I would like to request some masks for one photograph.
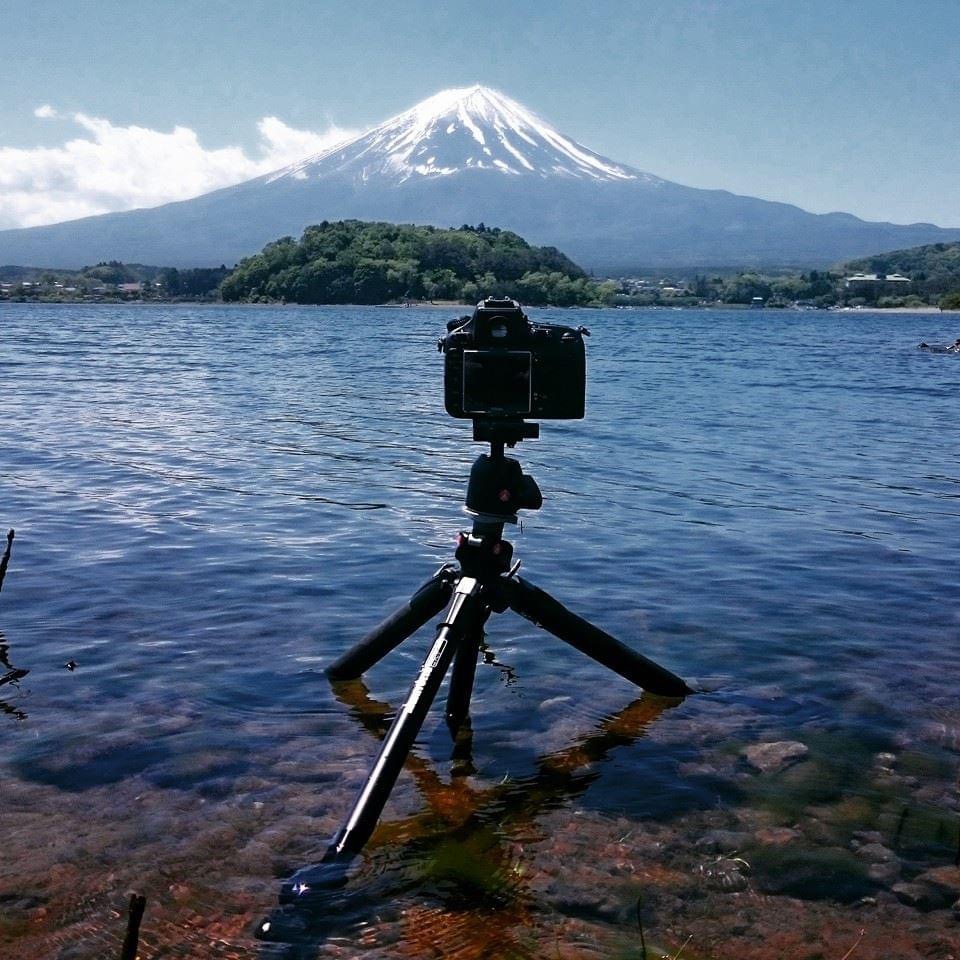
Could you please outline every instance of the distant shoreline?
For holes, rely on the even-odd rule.
[[[205,300],[71,300],[53,299],[0,299],[0,306],[8,304],[24,304],[54,306],[134,307],[139,308],[164,307],[217,307],[266,309],[285,308],[359,308],[385,310],[426,309],[449,310],[470,310],[475,305],[456,301],[419,301],[408,303],[382,303],[376,304],[344,303],[317,304],[245,302],[241,301],[228,302]],[[758,309],[745,304],[709,303],[705,304],[672,306],[663,304],[641,306],[637,305],[604,306],[600,307],[544,305],[531,306],[530,309],[645,311],[649,310],[686,311],[718,310],[750,313],[755,312],[788,314],[799,313],[815,313],[827,316],[838,314],[887,314],[960,316],[960,310],[943,309],[935,306],[895,307],[835,307],[827,309],[818,309],[790,307],[766,307]]]

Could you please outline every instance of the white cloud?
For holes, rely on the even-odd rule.
[[[292,128],[276,117],[263,117],[257,124],[260,141],[257,156],[249,156],[241,147],[204,148],[193,129],[177,126],[170,133],[137,126],[116,126],[108,120],[77,113],[68,118],[82,130],[82,134],[60,146],[28,149],[0,147],[0,229],[45,224],[107,212],[151,206],[189,198],[264,174],[324,150],[356,133],[333,125],[323,133]],[[36,107],[33,114],[40,119],[64,119],[50,104]]]

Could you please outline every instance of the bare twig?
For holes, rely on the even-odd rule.
[[[840,960],[848,960],[862,940],[865,933],[865,929],[861,929],[857,939],[854,943],[843,956]]]
[[[901,812],[898,821],[892,845],[894,850],[898,850],[899,848],[901,837],[909,815],[909,808],[905,806]]]
[[[955,857],[955,866],[960,867],[960,828],[958,828],[957,843],[957,847]],[[960,781],[958,781],[958,791],[960,791]]]
[[[643,900],[642,894],[637,897],[636,911],[642,951],[642,960],[647,960],[647,952],[644,929],[642,919],[642,914]]]
[[[672,959],[673,960],[679,960],[682,953],[685,948],[693,938],[692,934],[687,937],[687,938],[678,950]]]
[[[15,534],[15,530],[11,529],[7,532],[6,541],[6,547],[3,555],[0,559],[0,589],[2,589],[3,583],[6,573],[11,553],[12,545]]]

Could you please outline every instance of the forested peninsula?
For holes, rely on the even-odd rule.
[[[221,285],[221,298],[228,302],[288,302],[304,304],[369,304],[440,299],[471,303],[491,293],[513,296],[525,304],[571,306],[611,302],[617,285],[591,281],[583,270],[555,247],[535,247],[513,232],[483,226],[444,229],[428,226],[350,220],[322,223],[307,228],[299,240],[287,236],[269,244],[259,253],[243,260]]]
[[[840,264],[828,270],[774,270],[763,272],[729,268],[706,273],[662,270],[602,280],[592,278],[555,247],[535,247],[513,232],[479,225],[452,229],[350,220],[309,226],[300,240],[283,237],[235,266],[178,268],[109,261],[75,270],[0,264],[0,301],[79,302],[220,302],[331,304],[368,304],[434,301],[474,303],[485,295],[506,294],[528,305],[712,307],[762,305],[772,307],[960,309],[960,243],[940,243],[881,253]]]

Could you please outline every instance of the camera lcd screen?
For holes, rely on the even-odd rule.
[[[485,350],[463,350],[463,408],[465,413],[497,415],[528,415],[531,410],[531,351]]]

